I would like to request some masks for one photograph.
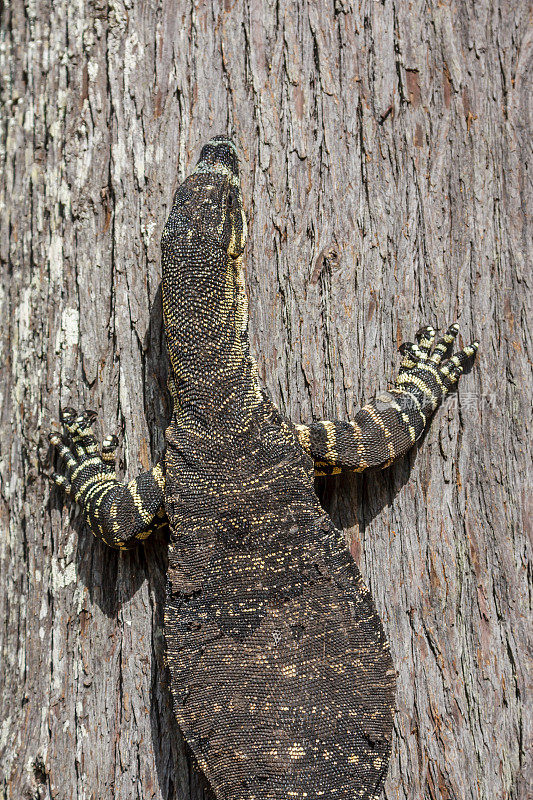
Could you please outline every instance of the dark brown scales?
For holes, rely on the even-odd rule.
[[[390,753],[394,673],[382,626],[370,596],[339,532],[322,510],[313,489],[313,465],[276,411],[265,403],[253,429],[228,436],[227,446],[214,453],[204,439],[194,448],[173,424],[168,433],[166,507],[172,530],[169,551],[170,587],[165,616],[165,632],[175,712],[182,730],[218,796],[238,800],[297,798],[373,798],[381,787]]]

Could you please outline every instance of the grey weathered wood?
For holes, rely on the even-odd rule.
[[[100,432],[123,431],[122,466],[130,477],[162,450],[166,405],[159,285],[159,238],[175,185],[185,175],[207,137],[231,131],[242,151],[243,182],[250,224],[248,262],[252,338],[264,383],[294,421],[334,415],[343,419],[395,375],[398,343],[424,322],[442,325],[458,318],[464,339],[482,342],[477,366],[440,412],[418,450],[391,470],[366,476],[345,476],[318,487],[335,519],[343,524],[385,621],[399,675],[396,739],[385,797],[393,800],[525,799],[529,713],[524,705],[527,633],[528,500],[531,495],[531,234],[524,209],[532,203],[530,117],[532,35],[526,3],[382,0],[173,2],[12,2],[2,8],[1,348],[0,642],[3,684],[0,727],[0,795],[4,798],[197,800],[203,792],[171,716],[162,660],[161,614],[164,591],[165,542],[151,542],[137,553],[118,555],[94,540],[45,479],[46,435],[60,403],[98,409]]]

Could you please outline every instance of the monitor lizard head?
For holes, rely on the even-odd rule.
[[[244,212],[241,188],[240,184],[237,148],[231,140],[224,136],[215,136],[202,148],[198,162],[191,178],[199,186],[206,187],[200,177],[207,175],[210,180],[215,180],[215,202],[214,206],[215,216],[219,216],[218,225],[221,246],[227,251],[230,257],[237,257],[241,255],[244,249],[247,233],[246,217]]]
[[[175,195],[171,214],[163,232],[162,246],[175,236],[188,237],[212,249],[219,248],[231,258],[238,258],[243,252],[246,240],[247,229],[240,184],[237,148],[233,142],[225,136],[215,136],[203,146],[198,162],[193,172],[178,188]]]

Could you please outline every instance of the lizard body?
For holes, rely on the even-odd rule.
[[[91,531],[111,546],[128,548],[168,521],[170,530],[168,580],[165,620],[166,654],[175,713],[185,737],[220,800],[259,800],[376,798],[381,791],[390,755],[395,674],[383,628],[369,593],[339,531],[321,508],[313,486],[314,474],[387,465],[407,451],[421,435],[430,417],[476,351],[477,343],[444,361],[458,329],[452,325],[434,348],[434,330],[421,329],[417,344],[404,345],[400,374],[393,388],[368,403],[350,423],[329,421],[294,426],[283,418],[259,384],[248,341],[248,313],[242,262],[246,230],[235,145],[225,137],[216,137],[203,147],[196,170],[178,189],[162,237],[163,309],[171,366],[172,420],[167,430],[165,460],[126,486],[117,481],[111,461],[115,441],[106,440],[101,455],[91,428],[92,414],[63,411],[64,438],[55,433],[49,437],[65,462],[65,475],[54,474],[54,480],[82,506]]]

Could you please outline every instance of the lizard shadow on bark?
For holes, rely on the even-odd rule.
[[[385,470],[373,469],[363,474],[346,471],[334,476],[315,479],[315,489],[324,509],[331,517],[336,526],[348,532],[350,549],[355,560],[361,568],[361,544],[364,538],[366,529],[385,508],[391,506],[396,496],[409,481],[416,456],[422,438],[412,450],[395,464]]]
[[[106,545],[92,536],[79,509],[61,496],[60,491],[53,486],[50,491],[49,508],[62,514],[64,521],[64,526],[76,532],[76,550],[75,555],[77,579],[81,579],[88,591],[91,604],[95,602],[107,617],[112,618],[116,616],[119,606],[119,593],[116,588],[118,576],[119,553],[109,549]],[[70,513],[65,517],[65,506]],[[62,531],[59,535],[64,536]]]
[[[88,591],[91,604],[95,603],[108,618],[115,619],[123,603],[133,596],[146,578],[146,561],[142,550],[121,553],[108,547],[104,542],[93,537],[84,520],[82,515],[78,513],[71,525],[77,534],[76,565],[77,577],[81,579]]]
[[[103,614],[111,619],[116,618],[122,603],[133,596],[146,578],[146,559],[142,548],[122,553],[109,547],[102,541],[92,535],[79,508],[72,503],[64,500],[58,490],[52,487],[49,503],[51,509],[61,510],[67,507],[69,511],[68,519],[63,523],[76,532],[76,549],[75,556],[77,580],[81,580],[88,592],[90,603],[98,605]]]
[[[366,534],[366,530],[383,509],[392,505],[396,496],[410,480],[419,449],[424,448],[424,443],[432,424],[431,420],[422,435],[412,448],[403,457],[386,469],[375,468],[363,473],[356,473],[345,471],[335,476],[315,478],[315,489],[324,509],[331,517],[336,526],[348,532],[348,540],[351,552],[364,576],[364,567],[361,562],[362,543]],[[470,371],[470,367],[465,370],[465,374]]]
[[[77,534],[76,563],[77,575],[87,589],[91,604],[95,603],[108,618],[117,620],[122,604],[132,598],[144,582],[148,582],[152,623],[150,695],[151,699],[150,718],[155,766],[161,797],[167,800],[214,800],[206,780],[196,767],[194,759],[179,729],[173,713],[167,670],[164,663],[163,627],[167,563],[167,541],[164,533],[158,533],[131,551],[121,552],[112,549],[91,534],[79,509],[72,505],[69,523]],[[144,410],[150,441],[150,449],[153,463],[160,459],[164,451],[164,433],[170,419],[171,407],[170,397],[166,386],[169,364],[163,329],[161,283],[154,296],[148,327],[143,344],[143,368]],[[60,511],[64,504],[59,491],[52,489],[50,506]]]

